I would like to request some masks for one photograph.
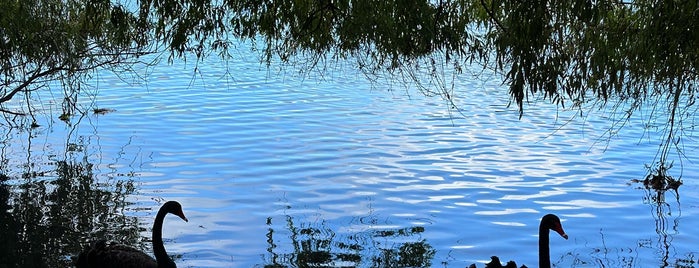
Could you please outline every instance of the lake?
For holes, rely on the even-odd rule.
[[[548,212],[560,216],[568,241],[551,232],[551,261],[555,267],[694,267],[699,237],[698,189],[699,159],[691,152],[685,158],[675,157],[671,174],[684,180],[678,196],[670,190],[663,199],[634,181],[644,178],[658,151],[657,141],[645,134],[658,132],[637,118],[619,131],[610,132],[609,110],[585,110],[585,116],[568,121],[573,112],[560,110],[546,100],[532,100],[521,119],[515,106],[508,106],[508,89],[495,76],[463,74],[454,82],[460,114],[438,97],[425,97],[396,78],[386,78],[371,84],[350,62],[331,65],[327,70],[300,75],[289,65],[284,70],[259,64],[255,55],[243,50],[229,62],[211,58],[199,63],[178,61],[138,71],[149,75],[144,81],[100,71],[90,80],[93,87],[84,89],[78,106],[87,113],[61,122],[60,87],[33,96],[42,109],[35,113],[39,127],[29,128],[30,118],[8,118],[26,127],[11,128],[3,121],[1,198],[3,241],[0,267],[58,267],[70,264],[70,257],[95,238],[113,239],[150,252],[150,231],[157,208],[168,199],[180,201],[189,222],[168,215],[163,226],[165,246],[179,267],[466,267],[474,262],[481,268],[493,255],[537,268],[538,223]],[[689,153],[698,146],[689,133],[684,145]],[[92,108],[105,109],[94,114]]]

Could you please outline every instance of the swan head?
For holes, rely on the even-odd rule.
[[[562,237],[567,240],[568,236],[563,229],[559,217],[553,214],[547,214],[542,218],[541,222],[541,226],[550,230],[554,230],[555,231]]]
[[[185,216],[183,212],[182,207],[180,203],[176,201],[168,201],[161,207],[168,213],[173,214],[179,217],[186,222],[188,222],[188,220]]]

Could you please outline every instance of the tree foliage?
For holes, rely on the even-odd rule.
[[[68,109],[75,100],[86,75],[101,67],[114,69],[124,67],[148,50],[149,42],[145,25],[140,22],[127,10],[122,6],[113,4],[108,1],[76,1],[36,0],[22,1],[2,0],[0,4],[0,104],[3,112],[7,114],[23,114],[33,112],[30,101],[32,92],[46,88],[49,82],[57,82],[63,85],[65,98],[64,109]],[[27,103],[27,110],[8,109],[3,105],[18,95],[23,95]]]
[[[678,143],[685,120],[693,121],[699,47],[699,34],[694,30],[699,23],[699,7],[696,1],[544,0],[441,0],[437,1],[365,0],[348,1],[324,0],[271,1],[261,0],[178,1],[158,0],[108,1],[104,0],[0,0],[0,63],[2,67],[0,106],[21,93],[27,95],[42,87],[45,80],[62,81],[71,96],[85,76],[97,68],[127,68],[144,53],[169,52],[170,58],[191,55],[202,58],[214,53],[226,56],[237,41],[246,40],[254,44],[268,63],[277,60],[288,63],[300,58],[309,59],[305,68],[314,68],[321,60],[354,59],[359,68],[369,74],[409,70],[427,70],[435,75],[439,66],[449,66],[458,74],[464,67],[476,65],[500,74],[522,116],[528,99],[543,97],[565,109],[582,109],[591,103],[603,107],[611,104],[622,109],[621,121],[629,119],[635,112],[652,106],[654,116],[663,116],[667,126],[663,140],[668,145]],[[436,93],[453,103],[455,96],[467,96],[468,92],[443,89],[425,88],[425,93]],[[0,107],[6,112],[19,113]]]

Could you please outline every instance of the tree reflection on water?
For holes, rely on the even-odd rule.
[[[24,129],[17,135],[7,134],[1,148],[0,165],[0,267],[68,267],[72,265],[72,258],[94,239],[108,239],[143,249],[149,245],[141,235],[144,230],[139,227],[138,218],[127,210],[134,205],[127,201],[129,195],[135,194],[134,179],[137,173],[109,175],[105,178],[101,171],[96,169],[99,154],[90,143],[90,137],[68,135],[64,146],[33,147],[32,143],[44,134],[37,129]],[[339,235],[325,224],[297,223],[292,216],[284,215],[282,230],[277,230],[270,217],[266,236],[268,247],[263,267],[430,267],[436,250],[419,236],[426,230],[422,227],[369,229],[349,234]],[[289,241],[284,243],[284,247],[276,247],[275,237],[280,231]],[[27,139],[18,143],[17,138]]]
[[[137,192],[134,183],[139,173],[105,173],[99,170],[102,154],[90,142],[90,137],[68,135],[62,146],[47,141],[42,135],[55,135],[49,128],[40,130],[35,128],[7,129],[0,144],[0,242],[0,267],[68,267],[71,262],[70,257],[75,255],[94,238],[113,240],[142,249],[150,245],[141,234],[150,232],[141,228],[135,213],[128,211],[135,206],[126,200]],[[436,251],[422,236],[426,231],[422,226],[411,226],[399,228],[379,227],[361,221],[361,231],[340,231],[337,226],[329,226],[324,221],[308,222],[290,215],[275,215],[267,219],[267,231],[260,239],[266,239],[267,246],[261,267],[431,267]],[[644,199],[655,222],[655,237],[638,239],[638,243],[630,245],[605,245],[605,232],[600,229],[601,246],[584,246],[562,257],[558,263],[566,263],[573,267],[634,267],[646,264],[639,260],[645,252],[653,252],[649,259],[659,259],[658,267],[696,267],[696,260],[693,252],[678,254],[672,249],[675,236],[679,233],[682,216],[679,187],[673,187],[679,180],[663,184],[651,178],[643,187]]]
[[[268,245],[265,263],[263,267],[271,268],[284,267],[430,267],[436,250],[419,236],[426,230],[421,226],[393,229],[374,229],[343,235],[339,235],[323,223],[318,226],[307,223],[297,224],[292,216],[286,215],[284,230],[274,230],[272,222],[272,217],[268,218],[267,225],[270,226],[266,235]],[[291,251],[286,247],[278,248],[277,239],[286,239],[290,239]],[[280,231],[282,238],[275,238]]]
[[[666,172],[669,167],[661,166],[651,171],[643,182],[645,193],[644,200],[652,209],[652,215],[655,221],[655,230],[658,235],[656,241],[648,241],[649,247],[659,249],[658,254],[661,254],[662,267],[676,267],[685,268],[692,267],[695,262],[693,254],[689,253],[686,257],[672,256],[676,258],[676,262],[673,266],[668,262],[673,254],[671,249],[674,236],[679,233],[679,220],[681,217],[680,197],[678,188],[682,183],[680,179],[675,179]],[[675,199],[674,202],[669,203],[666,198],[669,190],[674,194]],[[656,182],[661,180],[662,183]]]
[[[658,267],[694,268],[697,262],[693,252],[687,252],[684,256],[675,254],[672,243],[675,237],[679,233],[682,216],[679,187],[682,183],[680,179],[676,179],[666,174],[667,169],[661,166],[657,169],[649,169],[649,173],[644,180],[633,179],[632,183],[639,184],[638,188],[644,192],[643,200],[650,208],[650,213],[654,220],[655,230],[658,237],[639,239],[636,244],[625,247],[608,247],[605,241],[605,231],[599,230],[603,246],[583,249],[591,251],[582,253],[576,252],[569,252],[560,259],[572,258],[571,267],[586,267],[590,266],[601,267],[644,267],[648,265],[639,260],[645,252],[649,251],[659,259]],[[668,202],[668,192],[672,194],[673,200]],[[673,264],[670,260],[674,260]]]
[[[124,198],[135,191],[131,180],[114,180],[107,183],[97,182],[93,173],[94,165],[87,160],[86,144],[72,143],[68,142],[64,149],[65,153],[52,152],[46,149],[34,157],[31,145],[37,135],[31,133],[26,136],[26,151],[17,153],[15,148],[10,148],[13,141],[7,135],[2,150],[2,161],[0,165],[0,226],[0,267],[68,267],[71,262],[70,257],[81,250],[91,237],[108,238],[134,245],[141,239],[136,217],[124,215],[124,210],[129,204]]]

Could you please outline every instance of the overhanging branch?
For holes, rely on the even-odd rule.
[[[39,78],[51,75],[60,71],[69,70],[63,66],[51,68],[42,72],[38,70],[30,76],[23,82],[18,86],[11,91],[6,95],[0,98],[0,103],[6,102],[10,100],[19,92],[24,90],[36,80]]]

